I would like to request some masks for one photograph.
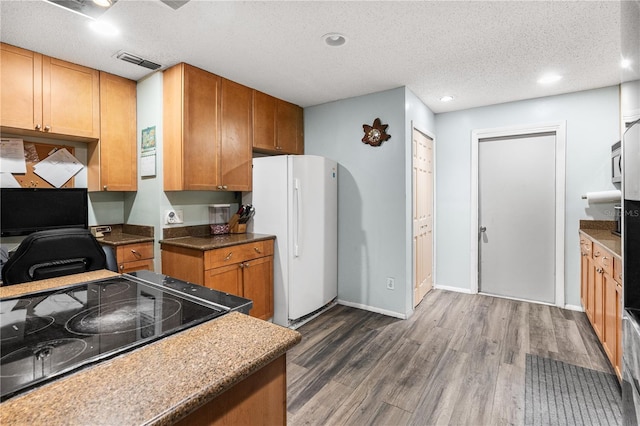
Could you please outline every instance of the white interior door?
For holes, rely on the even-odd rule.
[[[556,197],[556,133],[484,139],[480,139],[478,149],[479,259],[479,291],[483,293],[548,303],[555,303]]]
[[[428,291],[433,287],[433,252],[432,248],[433,242],[433,139],[414,129],[413,136],[413,242],[415,278],[414,287],[414,307],[418,305]]]

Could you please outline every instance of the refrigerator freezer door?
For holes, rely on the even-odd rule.
[[[626,130],[623,136],[623,149],[624,163],[623,167],[624,179],[624,198],[630,200],[640,201],[640,119]]]
[[[289,234],[289,269],[288,307],[290,320],[296,320],[319,309],[337,297],[337,167],[335,162],[322,157],[306,156],[289,156],[290,213]]]

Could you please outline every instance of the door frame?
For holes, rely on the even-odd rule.
[[[432,241],[432,288],[436,289],[436,258],[437,254],[435,249],[436,235],[436,222],[437,218],[436,211],[436,188],[437,184],[436,157],[437,144],[435,135],[420,124],[412,120],[410,130],[411,149],[409,153],[409,160],[413,162],[413,131],[415,130],[425,135],[433,141],[432,148],[432,171],[433,175],[432,186],[433,195],[432,200],[433,218]],[[413,191],[414,193],[412,173],[413,165],[411,162],[408,179],[409,179],[411,197],[409,197],[409,211],[410,249],[411,257],[409,262],[411,270],[410,271],[411,280],[410,291],[410,308],[413,313],[414,310],[414,288],[416,276],[416,266],[414,262],[415,256],[415,251],[413,245],[413,238],[414,234],[412,214],[414,206]]]
[[[564,308],[565,304],[565,210],[566,152],[566,121],[519,125],[507,127],[472,130],[471,141],[471,216],[470,239],[471,243],[470,258],[471,265],[470,292],[476,295],[479,291],[479,248],[478,239],[479,225],[479,143],[480,139],[503,137],[531,135],[546,133],[555,133],[556,138],[555,149],[556,154],[555,163],[556,178],[555,193],[555,305]]]

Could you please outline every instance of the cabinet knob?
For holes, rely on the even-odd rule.
[[[278,146],[276,146],[276,150],[282,150],[282,147]]]
[[[143,257],[142,256],[140,253],[133,249],[131,249],[131,253],[135,256],[139,258]]]
[[[250,265],[250,263],[249,262],[245,262],[244,265],[244,267],[249,267]]]
[[[107,191],[108,187],[109,186],[105,185],[103,186],[103,190]]]
[[[600,252],[598,251],[597,250],[594,254],[595,257],[599,257],[600,256]]]
[[[124,270],[124,264],[120,264],[119,267],[120,270]]]
[[[35,130],[41,130],[41,128],[42,128],[40,124],[36,124],[35,126]]]
[[[47,132],[49,132],[51,130],[51,126],[47,125],[44,127],[44,131]]]
[[[222,188],[223,189],[225,190],[229,188],[228,187],[227,185],[223,185]]]
[[[221,190],[219,189],[222,189],[222,187],[223,186],[219,185],[218,184],[217,189]]]
[[[239,263],[238,267],[239,265],[239,268],[244,268],[244,264],[243,263]]]
[[[254,247],[254,250],[259,254],[263,253],[262,252],[258,247]]]

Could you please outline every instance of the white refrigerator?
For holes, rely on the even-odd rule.
[[[253,221],[253,232],[276,235],[274,259],[274,323],[289,327],[333,301],[337,296],[337,163],[324,157],[308,155],[282,155],[253,159],[253,188],[251,198],[255,211]]]

